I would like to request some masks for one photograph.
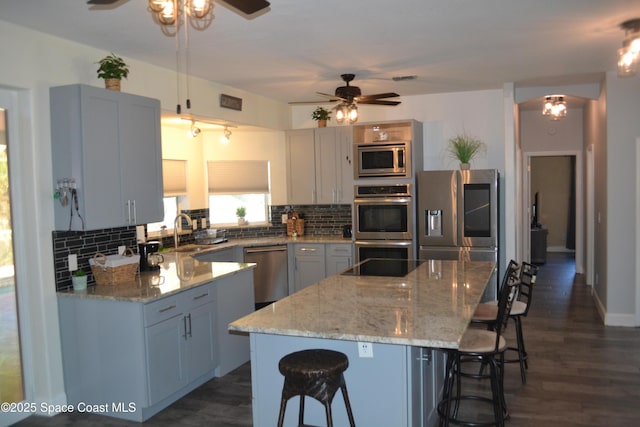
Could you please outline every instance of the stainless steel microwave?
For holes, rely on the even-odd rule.
[[[385,143],[364,143],[355,145],[355,157],[357,160],[357,173],[359,178],[376,177],[388,177],[411,178],[410,145],[408,142],[387,142]]]

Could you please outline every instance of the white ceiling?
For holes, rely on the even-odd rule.
[[[189,70],[192,75],[286,102],[323,100],[315,91],[331,93],[341,84],[340,73],[356,73],[355,84],[365,95],[391,91],[407,95],[501,88],[504,82],[515,82],[517,86],[545,86],[594,82],[602,72],[615,69],[616,53],[625,34],[618,25],[628,19],[640,17],[640,0],[270,0],[272,6],[265,12],[249,19],[220,2],[214,7],[215,19],[207,30],[189,32],[192,56]],[[147,0],[121,0],[118,7],[108,10],[92,10],[84,0],[0,0],[0,19],[171,69],[176,67],[175,39],[164,35],[147,10]],[[417,75],[416,81],[393,82],[391,77]]]

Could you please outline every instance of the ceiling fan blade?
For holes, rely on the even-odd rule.
[[[376,105],[380,105],[395,106],[400,104],[402,102],[398,101],[378,100],[373,99],[375,100],[367,100],[363,101],[359,100],[358,103],[361,104]]]
[[[341,100],[343,101],[347,101],[347,99],[334,95],[324,93],[320,92],[315,92],[319,95],[330,98],[333,101],[337,101]]]
[[[250,15],[266,8],[270,6],[270,2],[263,0],[223,0],[224,2],[246,14]]]
[[[305,105],[320,104],[324,104],[333,103],[340,100],[319,100],[317,101],[298,101],[288,102],[289,105]]]
[[[92,5],[109,5],[117,2],[120,0],[88,0],[87,3],[87,4]]]
[[[382,93],[378,94],[366,95],[358,96],[357,99],[359,101],[367,101],[379,99],[384,98],[388,98],[399,97],[400,95],[396,93],[389,92],[387,93]]]

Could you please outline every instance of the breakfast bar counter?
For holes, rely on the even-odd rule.
[[[273,425],[277,419],[283,378],[278,371],[278,359],[291,352],[309,348],[326,348],[343,352],[348,356],[350,365],[345,374],[356,425],[379,426],[432,426],[436,419],[434,408],[443,379],[444,355],[436,349],[457,347],[490,280],[495,280],[495,264],[491,262],[467,262],[426,260],[403,276],[336,275],[325,279],[286,298],[231,323],[229,330],[250,334],[251,352],[254,426]],[[320,425],[324,424],[324,412],[320,403],[310,400],[306,405],[305,423]],[[333,407],[335,425],[345,425],[347,418],[341,399],[335,399]],[[285,425],[296,425],[297,410],[289,409],[286,414]],[[287,408],[297,408],[294,398]],[[362,353],[362,342],[371,352]]]

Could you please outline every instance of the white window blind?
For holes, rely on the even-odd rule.
[[[165,196],[178,196],[187,194],[187,179],[186,160],[175,160],[163,159],[163,187]]]
[[[232,160],[228,161],[207,161],[208,179],[208,190],[209,194],[269,194],[269,161],[263,160]]]

